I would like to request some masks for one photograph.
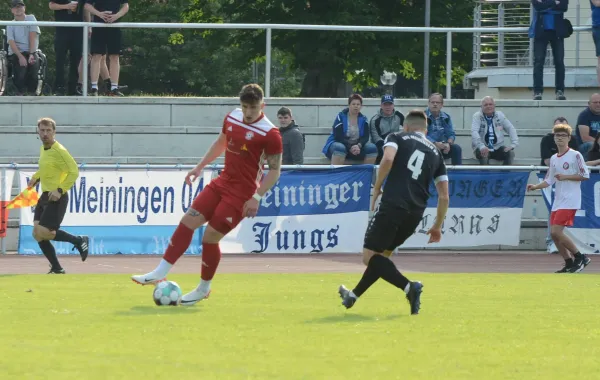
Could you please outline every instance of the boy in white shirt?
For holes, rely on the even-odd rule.
[[[555,195],[552,207],[550,222],[551,226],[551,236],[565,262],[565,266],[555,273],[576,273],[581,271],[592,261],[585,255],[581,254],[574,243],[564,232],[564,228],[573,225],[576,212],[581,208],[581,186],[580,182],[589,179],[590,175],[582,155],[577,151],[569,148],[568,144],[572,133],[572,128],[566,124],[556,124],[553,129],[554,139],[557,146],[558,152],[551,157],[549,167],[545,180],[536,185],[528,184],[527,191],[542,189],[555,184]]]

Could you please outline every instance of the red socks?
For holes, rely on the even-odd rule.
[[[186,226],[180,223],[172,236],[168,247],[166,251],[163,256],[164,260],[171,264],[175,264],[175,263],[184,253],[188,248],[191,243],[193,237],[194,231],[190,229]]]
[[[202,243],[202,258],[201,279],[206,281],[210,281],[214,276],[218,266],[221,258],[221,254],[220,249],[218,244]]]

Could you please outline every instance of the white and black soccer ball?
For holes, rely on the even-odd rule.
[[[177,283],[173,281],[163,281],[156,284],[153,293],[153,298],[156,305],[161,306],[176,306],[180,304],[182,296],[182,292],[181,289]]]

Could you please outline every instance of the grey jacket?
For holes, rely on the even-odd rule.
[[[495,111],[493,118],[493,125],[497,140],[494,144],[494,149],[498,149],[503,146],[508,146],[515,148],[517,147],[519,143],[516,129],[501,111]],[[472,145],[473,150],[480,149],[486,147],[485,138],[488,126],[485,117],[481,111],[477,111],[473,116],[471,129]],[[504,136],[505,132],[509,134],[511,142],[509,146],[504,142]]]
[[[303,154],[305,147],[304,137],[293,119],[292,123],[288,126],[284,128],[280,128],[280,133],[282,137],[283,149],[282,164],[287,165],[299,165],[303,164]]]
[[[369,126],[371,138],[371,143],[377,144],[379,141],[383,141],[384,139],[389,133],[401,131],[403,130],[404,115],[398,111],[394,110],[394,113],[390,116],[383,116],[383,111],[380,109],[378,113],[370,119]],[[379,127],[379,132],[377,129],[377,123]],[[380,120],[378,124],[377,122],[378,118]]]

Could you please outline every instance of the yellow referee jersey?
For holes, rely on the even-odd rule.
[[[77,164],[66,148],[56,141],[48,150],[42,145],[40,149],[39,169],[32,177],[40,180],[43,192],[56,190],[60,187],[66,193],[74,184],[79,175],[79,172]]]

